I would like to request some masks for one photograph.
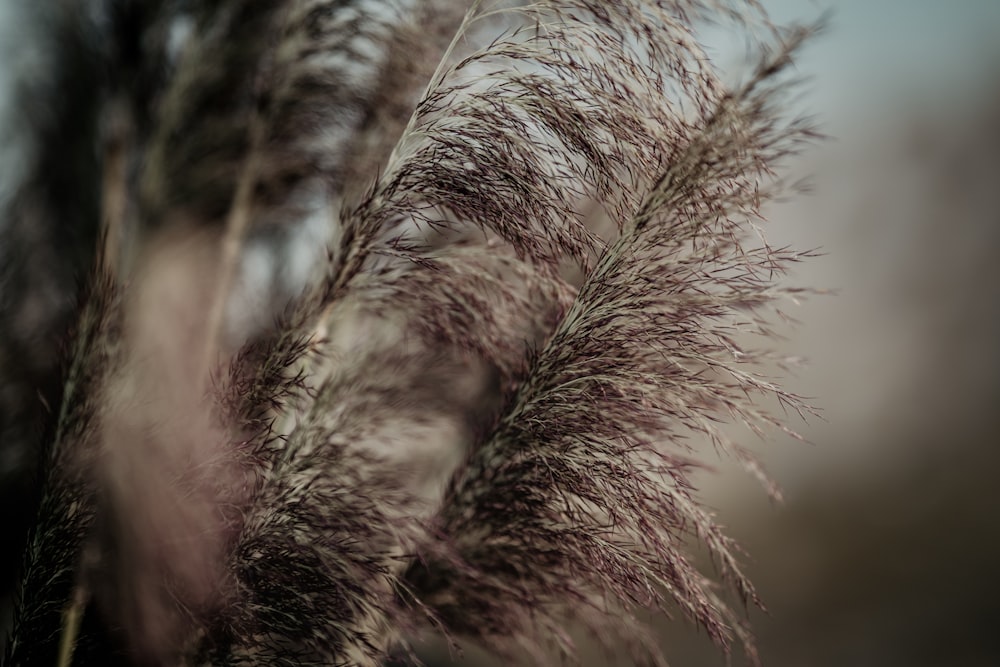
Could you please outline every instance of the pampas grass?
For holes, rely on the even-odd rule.
[[[801,415],[810,408],[760,373],[768,353],[745,347],[748,334],[768,338],[767,313],[778,300],[796,294],[779,281],[788,266],[808,255],[765,244],[758,207],[779,189],[776,170],[814,134],[780,108],[788,85],[782,71],[810,31],[776,29],[754,3],[665,0],[502,2],[234,2],[151,9],[139,26],[170,47],[156,92],[115,89],[109,108],[130,110],[129,133],[105,133],[105,252],[82,308],[51,443],[46,446],[43,498],[25,559],[15,624],[4,665],[54,664],[61,636],[71,664],[378,665],[407,640],[429,629],[546,663],[554,652],[574,658],[568,623],[582,622],[610,649],[625,647],[642,663],[663,664],[662,654],[637,617],[643,610],[680,611],[727,651],[735,638],[753,656],[752,637],[690,555],[700,545],[708,549],[720,578],[745,602],[759,603],[732,544],[699,501],[691,476],[719,451],[736,455],[757,475],[752,455],[720,424],[734,421],[756,434],[789,427],[759,406],[773,399]],[[297,296],[275,287],[249,327],[238,306],[252,248],[319,227],[329,251]],[[711,20],[750,36],[761,61],[739,87],[726,87],[698,42],[697,31]],[[176,16],[184,17],[183,41],[162,38]]]

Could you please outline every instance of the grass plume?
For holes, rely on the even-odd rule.
[[[810,408],[761,373],[768,352],[747,346],[748,335],[768,338],[767,317],[778,300],[797,293],[779,284],[786,269],[809,254],[769,247],[761,235],[760,205],[778,190],[777,170],[815,134],[782,111],[788,66],[810,29],[781,30],[753,2],[676,0],[543,0],[532,2],[233,1],[185,6],[191,32],[171,62],[147,117],[133,119],[130,161],[117,155],[113,220],[136,240],[132,255],[109,267],[83,308],[46,470],[45,491],[24,569],[14,632],[4,664],[21,667],[55,661],[63,608],[70,599],[88,600],[73,664],[376,665],[427,626],[482,642],[501,654],[521,649],[543,664],[552,649],[573,658],[567,623],[580,620],[610,648],[625,644],[643,664],[664,664],[655,642],[637,618],[642,610],[681,610],[727,652],[735,639],[753,656],[751,636],[690,555],[699,544],[709,550],[720,578],[745,602],[759,602],[733,544],[699,501],[692,475],[722,450],[758,467],[722,423],[743,423],[751,434],[790,428],[759,405],[771,399],[804,416]],[[330,244],[320,271],[277,312],[271,303],[254,316],[274,324],[247,332],[231,314],[253,245],[319,221]],[[697,39],[708,21],[753,38],[762,60],[741,86],[726,86]],[[148,29],[160,31],[166,3]]]

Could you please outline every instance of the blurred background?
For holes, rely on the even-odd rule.
[[[789,387],[823,409],[823,419],[798,427],[812,444],[781,440],[756,446],[767,469],[783,490],[784,503],[775,503],[737,467],[720,463],[720,474],[704,476],[704,498],[747,551],[748,571],[769,611],[749,613],[764,665],[774,667],[1000,666],[1000,641],[992,634],[1000,625],[1000,420],[1000,0],[766,0],[778,21],[812,21],[829,10],[828,29],[805,50],[797,68],[809,80],[796,104],[819,119],[822,130],[833,138],[805,154],[792,171],[814,175],[814,193],[768,209],[771,242],[821,250],[825,255],[798,267],[790,282],[836,291],[784,309],[798,320],[782,349],[808,362]],[[727,660],[692,627],[680,620],[663,624],[664,645],[672,664],[683,667],[725,665]],[[743,51],[719,38],[715,47],[726,66],[739,70]],[[420,649],[429,666],[452,664],[446,650],[431,645]],[[469,649],[459,665],[488,665],[487,659]]]
[[[777,21],[810,21],[826,14],[829,27],[802,53],[797,70],[808,81],[798,103],[832,139],[812,149],[791,171],[814,176],[814,193],[767,209],[771,242],[821,250],[825,255],[797,267],[789,282],[836,291],[784,309],[801,323],[787,330],[782,352],[806,358],[806,366],[787,384],[823,410],[823,417],[799,428],[812,445],[782,439],[754,447],[783,491],[784,503],[773,504],[758,484],[735,466],[721,464],[721,474],[703,477],[704,498],[747,551],[748,571],[768,610],[749,614],[764,667],[988,667],[1000,661],[1000,473],[1000,3],[996,0],[765,0]],[[678,667],[723,666],[728,662],[703,635],[682,620],[662,624],[667,658]],[[725,65],[737,72],[745,62],[743,44],[730,45],[720,36],[715,47]],[[450,664],[446,651],[428,649],[432,664]],[[475,652],[467,652],[460,665],[489,664]],[[588,664],[607,664],[598,652]]]
[[[798,69],[810,79],[802,107],[817,114],[831,140],[806,156],[799,171],[815,173],[815,195],[771,209],[773,243],[822,248],[826,256],[802,265],[793,278],[797,283],[837,290],[837,296],[811,298],[792,313],[802,324],[789,333],[788,351],[810,361],[792,385],[823,409],[825,420],[803,427],[813,446],[784,442],[758,448],[769,470],[785,491],[785,505],[773,506],[751,482],[736,474],[710,481],[709,501],[748,551],[752,576],[770,613],[752,616],[764,665],[795,667],[918,665],[968,667],[1000,665],[1000,644],[993,633],[1000,624],[1000,503],[995,490],[1000,462],[1000,178],[1000,3],[993,0],[843,0],[830,3],[830,27],[803,55]],[[724,665],[706,646],[689,646],[691,633],[672,627],[666,644],[677,665]],[[786,0],[770,2],[777,19],[810,19],[820,5]]]
[[[965,667],[1000,665],[1000,572],[1000,501],[996,493],[1000,454],[1000,161],[1000,3],[993,0],[843,0],[827,3],[777,0],[766,2],[778,20],[809,20],[830,8],[829,29],[804,52],[798,70],[810,79],[800,103],[832,138],[809,153],[796,169],[816,176],[813,196],[770,208],[772,242],[822,250],[826,255],[798,267],[792,282],[836,290],[837,295],[814,297],[789,312],[802,323],[788,333],[787,352],[809,360],[791,386],[823,409],[825,418],[802,428],[813,445],[782,441],[757,448],[769,471],[783,488],[785,503],[776,506],[739,470],[706,479],[706,498],[748,552],[749,570],[770,613],[750,615],[764,664],[774,667],[948,666]],[[680,622],[665,630],[668,655],[676,665],[723,665],[725,661]]]

